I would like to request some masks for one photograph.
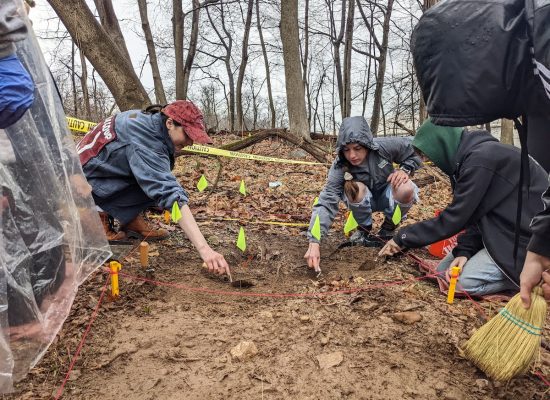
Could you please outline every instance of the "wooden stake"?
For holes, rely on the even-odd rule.
[[[140,243],[140,263],[142,268],[147,268],[149,264],[148,261],[149,245],[148,243],[144,241]]]

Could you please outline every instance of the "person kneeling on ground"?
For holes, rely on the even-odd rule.
[[[421,160],[415,153],[409,138],[373,138],[369,125],[364,117],[349,117],[342,121],[337,142],[338,155],[330,168],[326,185],[319,196],[318,203],[314,206],[308,234],[310,244],[305,256],[309,267],[319,271],[320,255],[320,242],[312,236],[311,231],[317,216],[319,216],[322,238],[326,235],[337,213],[340,200],[344,201],[359,225],[359,229],[351,236],[349,244],[371,247],[381,247],[384,241],[393,237],[396,226],[391,219],[398,204],[403,218],[418,199],[418,189],[409,177],[421,164]],[[376,237],[370,233],[372,229],[372,211],[383,211],[385,215],[384,222]],[[399,169],[395,170],[393,163],[398,163]]]
[[[500,143],[486,131],[467,131],[461,128],[437,126],[428,119],[418,130],[412,144],[422,156],[430,160],[450,177],[453,193],[452,203],[437,217],[402,228],[380,251],[380,255],[394,255],[406,248],[418,248],[445,239],[465,230],[458,238],[458,245],[441,262],[437,269],[448,277],[448,271],[451,266],[458,266],[462,268],[457,287],[471,294],[481,296],[508,290],[518,291],[521,270],[526,256],[526,249],[531,233],[529,224],[534,215],[543,209],[541,197],[546,185],[546,173],[540,165],[530,158],[529,163],[530,179],[528,193],[523,200],[518,251],[514,260],[515,222],[517,210],[521,155],[518,148]]]
[[[203,144],[212,142],[205,130],[201,111],[190,101],[178,100],[164,107],[152,106],[143,111],[139,110],[129,110],[107,118],[88,133],[77,145],[77,149],[85,176],[92,187],[92,195],[97,206],[101,209],[100,214],[108,240],[113,241],[122,240],[128,237],[144,238],[148,240],[164,239],[169,233],[163,229],[155,229],[149,226],[140,214],[149,207],[158,206],[165,210],[171,210],[176,202],[180,208],[182,217],[177,221],[199,253],[209,270],[221,274],[229,271],[228,264],[222,255],[212,250],[205,240],[196,223],[187,204],[189,200],[187,192],[180,185],[172,173],[175,161],[175,152],[195,142]],[[122,230],[115,232],[113,226],[113,218],[118,219]]]

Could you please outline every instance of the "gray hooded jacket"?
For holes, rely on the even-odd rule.
[[[421,159],[415,154],[411,138],[391,137],[373,138],[370,128],[364,117],[357,116],[343,119],[340,129],[337,142],[338,155],[329,171],[326,185],[320,194],[318,203],[314,206],[309,229],[307,234],[310,242],[318,242],[318,240],[312,237],[311,232],[316,216],[319,215],[321,228],[321,238],[325,237],[337,213],[339,202],[343,199],[344,189],[344,176],[345,168],[348,164],[343,155],[343,147],[352,143],[357,143],[369,149],[368,155],[364,162],[358,166],[349,165],[349,171],[353,176],[355,181],[363,182],[375,198],[383,194],[387,186],[387,178],[394,170],[393,163],[398,164],[402,169],[413,172],[421,166]]]

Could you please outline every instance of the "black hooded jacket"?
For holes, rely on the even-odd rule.
[[[544,208],[540,197],[547,185],[547,176],[544,169],[530,158],[530,179],[528,196],[524,197],[517,262],[514,261],[514,241],[521,155],[520,150],[512,146],[502,144],[485,131],[464,132],[457,153],[455,170],[450,178],[453,188],[453,201],[438,217],[402,228],[394,237],[394,241],[402,247],[417,248],[453,236],[466,228],[466,233],[459,237],[459,244],[453,253],[456,257],[462,255],[470,257],[484,247],[498,266],[509,278],[518,283],[531,233],[529,226],[532,217]]]

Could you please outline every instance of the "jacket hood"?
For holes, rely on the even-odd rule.
[[[357,143],[371,150],[378,150],[379,146],[374,142],[371,130],[365,118],[361,116],[356,116],[354,117],[349,117],[342,120],[337,141],[337,148],[339,155],[342,151],[343,147],[351,143]]]
[[[418,130],[413,140],[412,145],[423,153],[439,168],[448,175],[452,175],[456,168],[457,153],[463,133],[463,128],[459,128],[435,125],[430,119],[427,119]]]
[[[495,142],[499,142],[499,140],[492,136],[488,131],[484,130],[476,130],[472,131],[464,131],[462,137],[457,153],[456,158],[456,166],[464,162],[464,160],[473,150],[477,146],[482,143],[491,141]]]

